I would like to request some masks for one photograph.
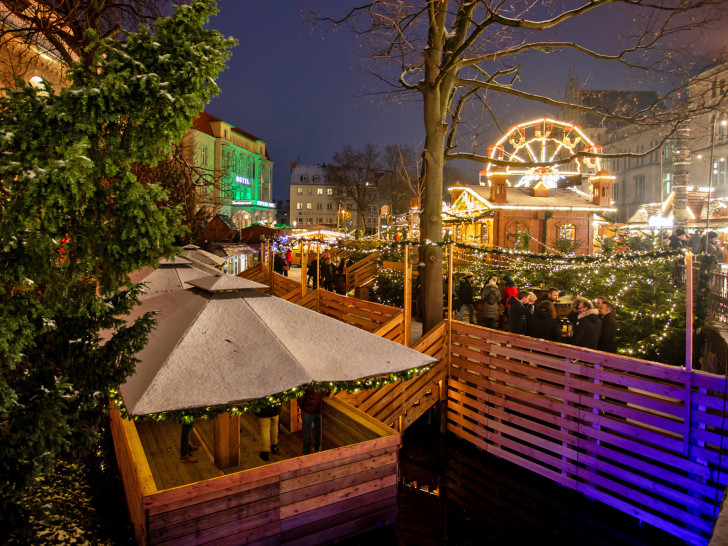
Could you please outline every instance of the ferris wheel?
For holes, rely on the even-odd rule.
[[[598,172],[602,169],[602,162],[600,157],[586,157],[576,158],[564,163],[558,162],[569,158],[580,152],[601,153],[601,147],[594,144],[586,135],[579,126],[546,118],[543,118],[514,126],[495,144],[488,147],[488,158],[509,161],[505,171],[509,176],[509,183],[518,187],[529,187],[541,181],[549,188],[556,188],[558,181],[566,177]],[[490,184],[482,179],[484,175],[489,181],[491,173],[504,168],[493,163],[487,163],[486,169],[481,172],[480,185]],[[539,162],[542,166],[531,166]]]

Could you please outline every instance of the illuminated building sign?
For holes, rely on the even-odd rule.
[[[241,184],[250,185],[250,181],[248,178],[237,175],[235,177],[235,182]]]
[[[248,206],[256,206],[268,208],[275,208],[275,204],[270,202],[261,201],[253,200],[234,200],[230,203],[233,205]]]

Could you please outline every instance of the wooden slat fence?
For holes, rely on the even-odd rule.
[[[378,260],[380,253],[375,252],[347,268],[346,281],[346,292],[349,293],[356,288],[363,286],[370,282],[377,276],[378,270]]]
[[[298,282],[290,278],[274,272],[271,281],[271,294],[287,301],[294,303],[298,302],[301,298],[301,284]]]
[[[318,312],[371,332],[375,332],[395,317],[403,314],[403,309],[340,295],[326,290],[317,290],[319,301]],[[399,326],[395,324],[394,328],[398,331],[397,335],[401,334],[403,340],[403,320]]]
[[[451,337],[451,369],[448,384],[448,430],[483,449],[659,527],[692,544],[707,544],[727,480],[728,442],[725,438],[726,378],[658,364],[453,322]]]
[[[268,285],[269,281],[265,262],[259,262],[259,263],[239,273],[237,276],[240,277],[257,282]]]
[[[438,359],[438,363],[426,372],[408,381],[398,381],[377,389],[372,389],[353,394],[340,392],[336,396],[363,411],[380,422],[385,423],[402,432],[441,399],[447,374],[447,323],[444,320],[419,340],[414,349]]]

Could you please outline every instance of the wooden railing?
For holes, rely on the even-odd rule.
[[[410,380],[391,383],[379,389],[373,389],[353,394],[348,394],[342,391],[335,396],[342,399],[383,423],[387,424],[402,432],[443,397],[447,372],[447,323],[444,320],[419,340],[413,349],[438,359],[438,363],[429,370]]]
[[[448,430],[487,451],[659,527],[691,544],[707,544],[728,478],[728,440],[724,429],[726,414],[726,378],[663,365],[453,322],[451,337],[451,369],[448,385]]]
[[[349,324],[359,327],[370,332],[375,332],[397,317],[404,313],[401,309],[394,307],[340,295],[326,290],[317,290],[318,298],[318,312],[338,319]],[[396,320],[389,325],[386,330],[388,339],[404,340],[403,321]]]
[[[346,292],[348,293],[357,288],[365,285],[370,282],[376,277],[378,272],[377,261],[379,254],[377,251],[368,256],[346,269]]]
[[[283,544],[299,543],[316,544],[327,543],[393,523],[397,513],[397,489],[399,434],[356,409],[338,400],[326,399],[323,412],[324,451],[305,456],[275,462],[262,466],[170,489],[156,490],[134,422],[121,419],[117,411],[112,411],[112,432],[126,492],[128,508],[138,544],[189,544],[216,543],[235,544],[260,543]]]

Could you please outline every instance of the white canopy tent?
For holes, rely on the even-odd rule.
[[[225,405],[256,400],[313,382],[331,382],[354,381],[427,366],[436,362],[433,358],[337,320],[256,290],[264,285],[230,275],[214,275],[186,282],[197,287],[190,290],[177,290],[146,299],[130,316],[131,320],[149,311],[158,310],[157,325],[146,347],[138,355],[141,361],[133,374],[119,389],[128,413],[135,416],[171,411]]]

